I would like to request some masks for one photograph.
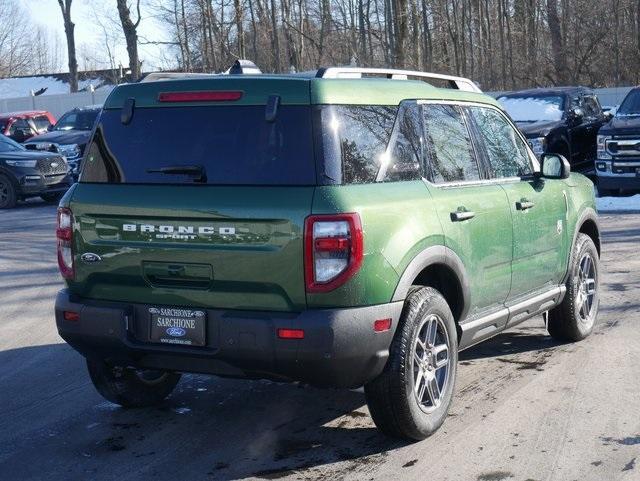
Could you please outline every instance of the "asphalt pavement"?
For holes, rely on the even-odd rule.
[[[368,414],[362,392],[320,389],[262,381],[242,381],[186,374],[174,394],[158,409],[125,410],[103,400],[91,385],[82,358],[59,339],[53,318],[54,294],[63,286],[55,262],[55,207],[33,202],[0,214],[0,480],[202,480],[225,479],[345,480],[588,481],[640,480],[640,214],[603,215],[603,273],[599,322],[592,337],[578,344],[561,344],[549,338],[539,317],[461,354],[458,382],[452,410],[441,431],[423,442],[410,444],[387,438],[377,432]]]

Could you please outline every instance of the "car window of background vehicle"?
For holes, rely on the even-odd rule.
[[[617,109],[616,116],[621,116],[640,115],[640,90],[632,90],[623,101],[619,108]]]

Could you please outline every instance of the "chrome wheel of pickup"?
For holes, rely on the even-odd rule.
[[[428,413],[440,406],[442,393],[445,389],[449,376],[449,345],[447,333],[442,320],[436,315],[431,315],[424,319],[417,332],[414,343],[412,361],[413,365],[414,391],[418,404],[422,410]]]

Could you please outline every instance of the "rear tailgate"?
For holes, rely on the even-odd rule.
[[[304,220],[311,210],[313,187],[184,186],[170,185],[80,184],[75,189],[71,207],[74,215],[76,230],[74,236],[76,279],[69,284],[71,291],[86,298],[166,305],[237,309],[292,311],[305,308],[305,296],[302,241]],[[97,254],[97,257],[81,256],[87,253]]]
[[[198,80],[138,83],[117,87],[106,102],[83,160],[81,176],[70,205],[76,222],[74,240],[77,277],[68,283],[72,291],[87,298],[164,305],[232,309],[293,311],[305,308],[305,297],[302,236],[305,217],[310,214],[316,174],[308,81],[221,76]]]

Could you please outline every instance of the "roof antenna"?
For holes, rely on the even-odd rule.
[[[280,96],[276,95],[269,95],[265,109],[265,121],[271,123],[275,121],[277,116],[279,104],[280,104]]]

